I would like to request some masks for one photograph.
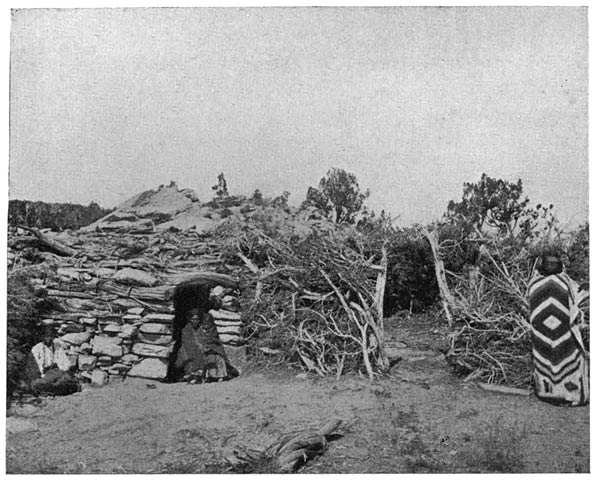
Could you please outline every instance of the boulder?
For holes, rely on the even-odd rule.
[[[76,352],[70,351],[65,353],[67,358],[70,363],[71,367],[74,366],[76,366],[78,364],[78,360],[79,354]],[[72,347],[75,348],[77,347]]]
[[[105,385],[108,381],[109,378],[108,373],[99,369],[94,369],[91,375],[91,385],[95,387],[101,387]]]
[[[172,333],[170,326],[168,325],[156,323],[145,323],[139,327],[140,333],[167,335]]]
[[[138,335],[138,329],[133,325],[127,324],[122,326],[118,336],[124,339],[130,339]]]
[[[140,343],[135,343],[133,346],[132,353],[144,357],[153,357],[167,359],[171,353],[173,346],[169,346],[155,345]]]
[[[101,335],[98,335],[93,338],[92,344],[93,348],[92,353],[95,355],[103,355],[113,357],[120,357],[123,355],[122,342],[122,338],[116,337],[109,337]]]
[[[136,315],[143,315],[141,314],[145,311],[144,307],[133,307],[135,308],[130,308],[127,310],[127,314]]]
[[[159,380],[165,379],[167,373],[168,365],[167,361],[157,358],[145,358],[131,368],[132,369],[128,372],[128,376],[137,377]]]
[[[119,334],[121,330],[121,326],[119,324],[113,323],[108,323],[102,328],[102,332],[113,336]]]
[[[81,371],[88,371],[92,370],[96,367],[97,363],[97,357],[92,355],[79,355],[78,360],[78,369]]]

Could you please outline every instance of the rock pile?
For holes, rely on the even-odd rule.
[[[77,366],[80,375],[91,380],[95,371],[105,372],[111,379],[134,376],[160,380],[165,378],[169,356],[172,351],[173,291],[178,283],[191,279],[202,279],[212,287],[212,294],[221,306],[219,310],[211,311],[232,364],[241,371],[246,360],[237,275],[222,263],[217,245],[202,240],[195,232],[110,233],[81,231],[58,234],[12,229],[9,236],[9,274],[24,274],[38,291],[54,301],[55,308],[43,322],[55,327],[73,365]],[[59,255],[50,251],[53,243],[63,246],[66,252],[75,251],[75,255]],[[98,383],[106,382],[106,377],[95,373]]]
[[[161,380],[166,377],[168,360],[173,348],[172,333],[173,313],[151,313],[143,307],[134,307],[120,313],[96,313],[91,317],[88,312],[57,313],[45,319],[44,323],[54,326],[60,335],[58,341],[66,350],[72,364],[76,366],[81,375],[91,380],[94,370],[98,369],[107,372],[110,378],[130,376]],[[212,290],[212,295],[220,298],[221,309],[209,311],[214,318],[222,342],[231,362],[236,368],[241,369],[246,361],[238,292],[231,288],[217,285]]]

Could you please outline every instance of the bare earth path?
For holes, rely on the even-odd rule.
[[[312,473],[473,472],[497,470],[531,472],[589,472],[589,408],[560,408],[543,403],[533,398],[487,393],[452,376],[436,349],[445,332],[428,330],[414,334],[400,326],[393,338],[422,353],[398,364],[389,376],[370,384],[366,378],[354,376],[340,379],[295,378],[296,372],[250,371],[230,382],[201,385],[170,385],[135,379],[66,397],[45,400],[40,407],[20,409],[20,415],[8,417],[7,426],[16,433],[7,433],[7,473],[167,473],[222,472],[222,456],[236,445],[265,447],[282,433],[321,425],[333,416],[343,419],[342,437],[331,442],[326,453],[308,463],[301,472]]]

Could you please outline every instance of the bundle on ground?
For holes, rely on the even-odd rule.
[[[225,459],[226,463],[230,466],[230,470],[239,473],[290,473],[295,471],[309,460],[324,453],[327,448],[329,438],[341,424],[340,419],[332,419],[320,428],[294,432],[284,435],[263,451],[258,451],[241,448],[234,449]]]

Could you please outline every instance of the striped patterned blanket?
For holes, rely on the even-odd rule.
[[[564,273],[554,275],[544,276],[537,274],[530,282],[528,293],[532,337],[535,390],[538,397],[551,403],[576,406],[587,404],[589,397],[588,361],[577,323],[578,310],[573,293],[572,280]]]

